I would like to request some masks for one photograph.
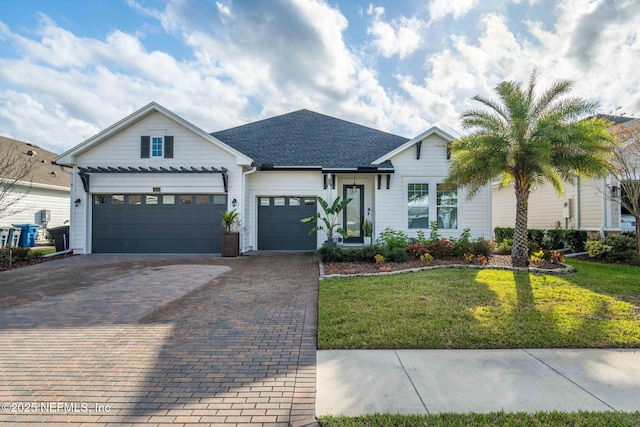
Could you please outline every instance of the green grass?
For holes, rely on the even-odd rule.
[[[445,269],[378,277],[349,277],[322,281],[320,285],[318,345],[320,349],[477,348],[579,348],[640,347],[640,267],[569,261],[578,271],[568,275],[538,275],[499,270],[471,270]]]
[[[574,427],[613,426],[619,427],[640,425],[640,412],[631,413],[609,412],[582,412],[569,413],[555,412],[540,412],[531,414],[523,413],[509,413],[501,412],[486,414],[442,414],[409,416],[380,414],[351,418],[347,417],[320,417],[319,424],[324,427],[391,427],[440,426],[445,427],[462,426],[513,426],[542,427],[570,426]]]

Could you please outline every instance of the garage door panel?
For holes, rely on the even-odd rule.
[[[100,199],[100,203],[96,203],[94,198],[92,227],[92,252],[150,253],[211,253],[220,252],[221,234],[224,230],[221,224],[219,211],[226,210],[226,195],[207,196],[185,195],[178,196],[156,195],[150,196],[130,195],[125,198],[126,204],[115,204],[109,195]],[[199,200],[201,204],[189,203],[179,204],[180,199],[192,201]],[[219,203],[213,204],[214,200]]]
[[[316,248],[316,234],[309,235],[309,232],[315,225],[301,223],[300,219],[314,215],[317,209],[314,198],[308,198],[308,203],[300,203],[306,198],[289,196],[287,197],[259,197],[258,204],[258,249],[263,250],[312,250]]]

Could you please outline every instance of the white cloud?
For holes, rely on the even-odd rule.
[[[414,53],[419,48],[423,41],[422,36],[426,26],[424,22],[414,17],[408,18],[403,16],[390,22],[386,22],[382,20],[385,10],[383,7],[374,7],[370,3],[367,13],[373,18],[371,24],[367,29],[367,33],[374,36],[373,44],[384,57],[390,57],[397,54],[401,60]]]
[[[449,15],[453,15],[454,19],[458,19],[471,10],[476,5],[476,0],[430,0],[428,7],[429,13],[432,21],[438,21]]]

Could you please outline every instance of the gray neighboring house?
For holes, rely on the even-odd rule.
[[[415,235],[418,230],[428,231],[430,221],[438,221],[443,236],[458,236],[468,226],[473,236],[489,237],[491,233],[490,185],[471,200],[465,200],[465,189],[447,190],[440,186],[448,171],[448,144],[453,138],[436,126],[411,139],[405,138],[311,111],[302,110],[209,134],[159,104],[151,103],[58,157],[57,162],[73,168],[71,248],[77,253],[114,252],[220,252],[220,210],[237,209],[240,214],[241,250],[315,250],[327,239],[325,233],[307,234],[313,225],[300,223],[300,219],[315,214],[319,209],[317,196],[332,201],[337,197],[353,199],[340,220],[348,233],[345,245],[363,245],[362,223],[366,218],[373,223],[374,237],[388,227]]]
[[[16,213],[0,218],[0,227],[6,227],[12,224],[31,224],[42,225],[38,220],[37,213],[43,210],[50,211],[50,220],[46,225],[50,228],[67,224],[70,219],[70,208],[69,204],[70,190],[70,171],[65,172],[63,168],[53,163],[57,155],[36,145],[2,136],[0,136],[0,155],[4,158],[11,158],[16,157],[17,161],[32,164],[33,172],[28,178],[18,184],[13,193],[19,198],[10,209]]]

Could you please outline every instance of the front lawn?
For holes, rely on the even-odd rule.
[[[405,416],[401,415],[379,414],[352,418],[346,417],[320,417],[319,422],[322,427],[381,427],[440,426],[444,427],[465,426],[517,426],[540,427],[572,426],[576,427],[605,426],[636,426],[640,424],[640,412],[631,413],[611,412],[580,412],[570,413],[553,411],[555,412],[540,412],[531,414],[525,413],[508,413],[502,412],[486,414],[440,414]]]
[[[365,277],[348,277],[322,281],[320,285],[318,339],[319,349],[354,349],[517,348],[564,348],[640,347],[640,267],[609,265],[577,261],[569,261],[578,271],[568,275],[538,275],[499,270],[461,270],[457,269],[435,270],[389,276]]]

